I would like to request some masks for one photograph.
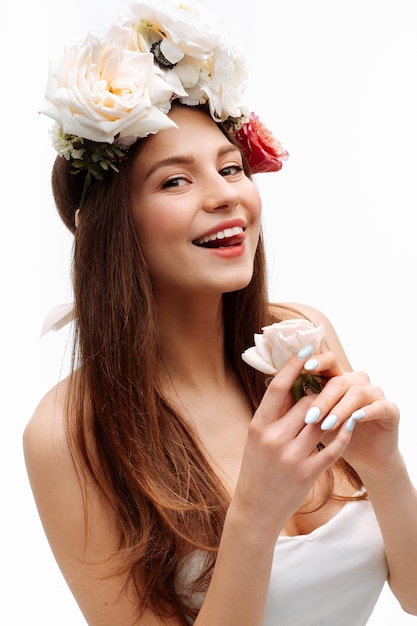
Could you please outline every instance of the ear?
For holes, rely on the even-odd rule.
[[[74,221],[75,223],[75,227],[78,228],[80,223],[80,209],[77,209],[75,213]]]

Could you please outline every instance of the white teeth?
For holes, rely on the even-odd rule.
[[[229,228],[198,239],[197,238],[196,243],[200,245],[218,239],[222,239],[227,238],[243,233],[244,229],[241,227],[235,226],[237,227]]]

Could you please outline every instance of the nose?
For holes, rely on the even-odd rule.
[[[220,210],[229,211],[235,208],[240,203],[240,197],[237,189],[237,185],[227,181],[225,177],[217,172],[205,182],[204,188],[203,203],[203,209],[208,212],[211,212]]]

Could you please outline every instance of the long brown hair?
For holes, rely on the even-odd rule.
[[[72,175],[70,162],[58,156],[53,169],[52,181],[54,197],[62,219],[75,235],[73,258],[73,280],[76,314],[73,372],[67,415],[68,438],[74,455],[82,463],[115,512],[120,532],[120,549],[114,557],[115,572],[123,574],[141,596],[141,606],[148,606],[162,616],[185,608],[173,585],[180,558],[198,547],[212,555],[205,579],[210,573],[222,532],[229,496],[209,463],[195,434],[183,417],[171,406],[160,387],[157,371],[158,335],[153,288],[141,250],[129,202],[129,186],[132,164],[143,140],[139,140],[119,167],[119,173],[110,172],[92,187],[84,203],[79,227],[75,230],[75,215],[81,197],[83,184],[82,174]],[[223,295],[223,313],[227,355],[252,405],[256,409],[265,390],[264,376],[243,363],[240,355],[252,342],[254,332],[275,320],[268,306],[265,257],[261,235],[255,258],[253,278],[245,289]]]

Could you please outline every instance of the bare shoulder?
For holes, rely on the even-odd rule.
[[[67,379],[52,389],[42,398],[24,431],[23,443],[25,462],[33,494],[47,537],[56,556],[64,553],[64,535],[69,540],[72,532],[77,533],[82,526],[84,516],[82,502],[82,485],[68,445],[65,422],[65,410],[68,385]],[[65,576],[65,566],[63,570]]]
[[[44,529],[55,558],[89,626],[113,626],[120,624],[127,626],[159,626],[163,623],[156,615],[147,611],[141,614],[137,596],[127,593],[125,577],[114,575],[112,556],[120,546],[120,534],[115,514],[88,474],[74,458],[67,441],[65,422],[68,381],[64,381],[47,393],[41,400],[24,432],[23,442],[26,465],[33,494]],[[184,623],[182,618],[174,618],[166,625],[177,626]]]
[[[51,460],[51,456],[56,456],[60,457],[62,461],[65,454],[66,444],[64,414],[68,384],[68,380],[64,380],[57,385],[45,394],[36,408],[33,415],[27,425],[24,432],[23,439],[25,458],[29,474],[39,466],[38,462]]]
[[[309,320],[317,326],[323,324],[326,331],[326,341],[329,349],[335,353],[344,369],[348,371],[352,370],[352,367],[334,327],[330,321],[322,312],[315,308],[305,304],[297,303],[281,303],[270,305],[273,312],[282,319],[292,319],[300,316]]]

